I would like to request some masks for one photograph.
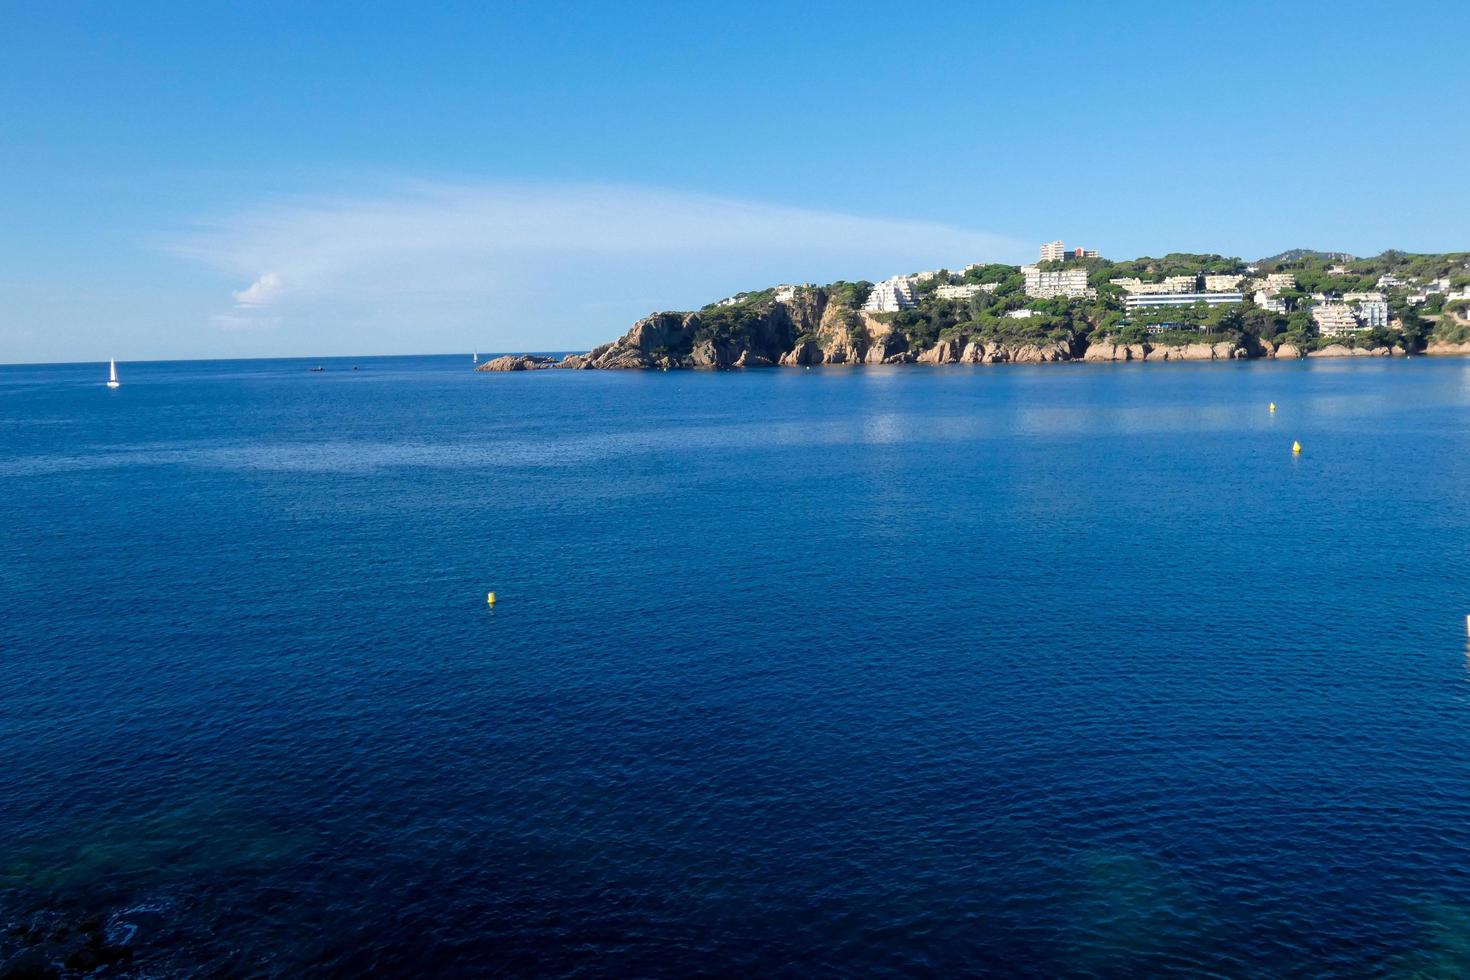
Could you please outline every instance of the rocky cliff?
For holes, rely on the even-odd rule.
[[[925,363],[1018,363],[1074,360],[1081,356],[1082,345],[1073,340],[1000,340],[959,332],[916,350],[891,316],[877,315],[836,302],[822,289],[803,290],[791,301],[771,302],[751,308],[713,308],[691,313],[658,312],[638,321],[623,337],[583,354],[567,356],[559,366],[574,369],[723,368],[777,365],[790,366]]]
[[[636,322],[624,336],[584,354],[568,356],[560,366],[577,369],[722,368],[778,365],[849,364],[903,361],[909,349],[906,340],[878,317],[831,301],[824,289],[804,290],[791,300],[737,308],[716,307],[692,313],[657,312]]]
[[[1194,343],[1175,345],[1154,345],[1147,342],[1129,343],[1120,343],[1107,336],[1094,341],[1087,346],[1083,359],[1087,361],[1133,361],[1188,360],[1199,361],[1243,359],[1264,354],[1233,342],[1213,343]]]
[[[696,312],[657,312],[636,322],[621,338],[582,354],[569,355],[559,362],[536,355],[501,356],[479,367],[481,371],[514,371],[558,367],[572,369],[720,369],[769,366],[860,365],[909,363],[938,364],[1152,361],[1223,361],[1265,357],[1281,359],[1402,355],[1402,347],[1365,348],[1338,344],[1308,351],[1291,344],[1258,339],[1248,335],[1240,342],[1166,344],[1150,340],[1126,341],[1110,336],[1087,336],[1064,331],[1046,337],[1028,333],[1024,321],[998,331],[1005,336],[968,332],[965,325],[949,327],[934,342],[915,345],[891,314],[873,314],[833,298],[825,288],[804,288],[791,299],[708,307]],[[1470,345],[1431,344],[1426,353],[1470,353]]]

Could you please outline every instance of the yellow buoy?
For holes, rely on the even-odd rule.
[[[1273,414],[1276,410],[1276,406],[1274,402],[1270,402],[1269,405],[1269,412]]]
[[[1292,454],[1300,454],[1302,450],[1301,444],[1297,441],[1294,441],[1292,445]]]
[[[492,606],[496,605],[496,595],[494,591],[487,593],[487,605]]]

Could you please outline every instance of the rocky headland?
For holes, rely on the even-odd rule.
[[[735,295],[692,312],[657,312],[641,319],[617,340],[560,359],[520,353],[495,358],[477,368],[488,373],[556,368],[581,370],[716,369],[842,365],[1209,361],[1470,354],[1470,253],[1414,254],[1390,251],[1369,259],[1295,249],[1248,265],[1237,258],[1185,253],[1117,262],[1092,256],[1019,267],[991,263],[894,277],[876,285],[865,281],[778,286]]]
[[[477,371],[500,372],[556,368],[581,370],[714,369],[892,364],[974,364],[1086,362],[1228,361],[1255,358],[1283,359],[1403,355],[1403,347],[1366,347],[1335,344],[1310,352],[1288,343],[1276,344],[1254,338],[1214,343],[1182,343],[1124,342],[1107,335],[1087,337],[1071,330],[1050,337],[989,335],[958,328],[932,344],[915,348],[889,317],[847,307],[816,288],[786,302],[772,301],[756,309],[731,312],[719,309],[691,312],[658,312],[636,322],[622,337],[581,354],[570,354],[559,360],[550,356],[522,354],[497,357],[477,367]],[[1427,347],[1428,354],[1470,354],[1470,344],[1440,344]]]

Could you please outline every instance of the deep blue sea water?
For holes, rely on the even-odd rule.
[[[467,357],[298,361],[120,364],[124,387],[107,391],[99,364],[0,369],[0,962],[36,964],[36,932],[89,922],[130,955],[101,976],[555,975],[1384,975],[1470,971],[1470,360],[815,370],[732,373],[470,372]]]

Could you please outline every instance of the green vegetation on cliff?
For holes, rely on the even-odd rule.
[[[842,280],[823,285],[775,286],[740,293],[691,313],[659,313],[639,322],[621,339],[573,360],[572,366],[639,367],[718,367],[772,363],[801,364],[953,359],[963,350],[963,359],[1068,359],[1082,356],[1095,344],[1104,352],[1120,345],[1142,349],[1226,349],[1234,356],[1255,356],[1284,344],[1304,353],[1332,346],[1373,350],[1421,350],[1429,343],[1470,343],[1470,252],[1419,254],[1391,251],[1370,258],[1296,249],[1252,263],[1213,253],[1170,253],[1119,261],[1092,257],[1039,264],[1043,270],[1085,269],[1089,296],[1040,298],[1026,294],[1026,277],[1018,266],[993,263],[909,277],[903,293],[913,304],[892,313],[863,310],[874,283]],[[1312,310],[1320,303],[1367,303],[1378,293],[1388,304],[1390,323],[1322,337]],[[1243,301],[1189,306],[1127,306],[1128,282],[1158,283],[1175,279],[1174,291],[1241,290]],[[1294,289],[1266,277],[1287,272]],[[1256,305],[1256,296],[1264,297],[1273,309]],[[1212,284],[1206,276],[1229,277]]]

